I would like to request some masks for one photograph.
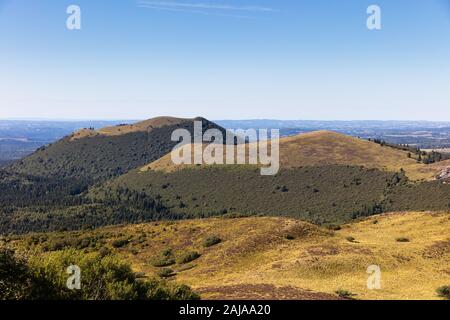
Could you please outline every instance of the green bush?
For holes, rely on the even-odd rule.
[[[411,241],[407,238],[403,237],[398,237],[400,238],[396,238],[396,239],[397,242],[401,242],[406,243],[404,242],[409,242]]]
[[[181,264],[185,264],[195,260],[199,258],[200,256],[200,254],[198,252],[194,251],[190,251],[183,254],[177,259],[177,263]]]
[[[436,291],[439,297],[441,297],[450,300],[450,285],[446,285],[448,286],[443,286],[438,288]]]
[[[2,250],[0,253],[0,300],[17,300],[29,298],[30,291],[32,290],[32,280],[30,276],[30,271],[24,259],[15,256],[13,251],[9,250]]]
[[[332,224],[328,225],[327,227],[329,230],[338,231],[342,229],[340,225]]]
[[[190,288],[184,285],[169,284],[163,281],[154,279],[147,281],[137,279],[130,266],[112,255],[102,256],[94,253],[86,254],[71,249],[40,256],[35,256],[27,259],[16,256],[12,251],[0,250],[0,300],[136,300],[183,300],[200,298]],[[66,271],[69,265],[77,265],[81,271],[81,290],[69,290],[66,286],[68,275]]]
[[[166,249],[159,254],[151,258],[150,262],[152,266],[157,267],[166,267],[175,264],[175,260],[173,256],[172,251],[171,249]]]
[[[168,268],[161,268],[163,269],[159,270],[158,275],[159,277],[164,278],[168,278],[174,276],[175,274],[173,270],[174,269]]]
[[[221,243],[222,239],[217,236],[213,235],[214,236],[210,236],[204,240],[203,246],[206,247],[210,247],[218,244]]]
[[[117,239],[112,242],[112,246],[115,248],[120,248],[125,246],[130,242],[126,239]]]
[[[357,295],[347,290],[341,289],[339,289],[335,291],[335,292],[339,297],[347,299],[352,299]]]

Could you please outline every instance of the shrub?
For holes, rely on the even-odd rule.
[[[130,242],[126,239],[117,239],[112,242],[112,246],[115,248],[120,248],[125,246]]]
[[[204,240],[203,246],[206,247],[210,247],[218,244],[221,243],[222,239],[217,236],[213,235],[214,236],[210,236]]]
[[[350,242],[354,242],[357,240],[353,237],[349,236],[350,237],[346,237],[346,240]]]
[[[166,267],[175,264],[175,260],[173,257],[172,250],[170,249],[166,249],[159,254],[153,257],[150,262],[152,266],[157,267]]]
[[[100,247],[99,254],[102,257],[109,255],[111,253],[110,249],[109,249],[106,247],[102,247],[101,249]]]
[[[339,289],[336,291],[335,292],[339,297],[347,299],[352,299],[357,295],[347,290],[341,289]]]
[[[175,275],[174,271],[170,268],[162,268],[160,271],[159,269],[158,276],[162,278],[167,278],[171,277]]]
[[[12,250],[0,250],[0,300],[12,300],[27,299],[32,285],[29,280],[30,276],[30,272],[25,260],[21,258],[17,258]]]
[[[400,238],[396,238],[396,239],[397,242],[401,242],[406,243],[404,242],[409,242],[411,241],[407,238],[403,237],[398,237]]]
[[[185,264],[195,260],[199,258],[200,256],[201,255],[197,252],[195,251],[191,251],[183,254],[177,259],[177,262],[180,264]]]
[[[329,230],[338,231],[342,229],[340,225],[330,224],[332,225],[328,225],[327,227]]]
[[[123,262],[113,255],[102,256],[94,253],[86,254],[70,249],[48,254],[44,256],[33,256],[27,259],[18,257],[11,251],[0,250],[0,299],[13,300],[140,300],[183,300],[200,298],[190,288],[184,285],[170,284],[160,280],[153,279],[148,281],[138,280],[130,265]],[[67,275],[66,270],[69,265],[78,265],[82,271],[82,284],[80,290],[69,290],[66,286]]]
[[[438,288],[436,291],[439,297],[441,297],[450,300],[450,285],[446,285],[448,286],[443,286]]]
[[[67,247],[67,243],[63,240],[51,240],[53,241],[49,241],[47,245],[45,247],[46,250],[51,251],[58,251],[62,250]]]
[[[289,240],[293,240],[296,238],[292,235],[288,234],[289,235],[285,235],[285,239]]]

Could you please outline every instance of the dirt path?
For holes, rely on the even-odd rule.
[[[284,300],[342,300],[342,299],[334,295],[300,289],[292,287],[278,287],[268,284],[238,284],[240,285],[218,286],[210,286],[196,289],[195,291],[201,295],[206,300]]]

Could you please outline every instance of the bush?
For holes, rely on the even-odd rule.
[[[450,285],[446,285],[448,286],[443,286],[438,288],[436,291],[439,297],[441,297],[450,300]]]
[[[120,248],[125,246],[130,242],[126,239],[117,239],[112,242],[112,246],[115,248]]]
[[[162,268],[160,271],[159,269],[158,276],[162,278],[167,278],[171,277],[175,275],[174,271],[170,268]]]
[[[339,297],[347,299],[352,299],[357,295],[347,290],[341,289],[339,289],[336,291],[335,292]]]
[[[183,254],[177,259],[177,262],[180,264],[185,264],[195,260],[199,258],[200,256],[201,255],[197,252],[195,251],[191,251]]]
[[[101,249],[100,247],[99,254],[102,257],[109,255],[111,253],[110,249],[109,249],[106,247],[102,247]]]
[[[173,256],[172,251],[171,249],[166,249],[159,254],[153,257],[152,257],[150,262],[152,266],[157,267],[166,267],[175,264],[175,260]]]
[[[16,257],[13,251],[9,250],[0,250],[0,300],[17,300],[29,298],[29,293],[32,288],[32,281],[30,281],[30,271],[24,259]]]
[[[329,230],[338,231],[342,229],[340,225],[330,224],[332,225],[328,225],[327,227]]]
[[[59,239],[61,240],[56,240],[50,241],[46,246],[45,244],[45,249],[49,251],[58,251],[62,250],[67,247],[67,243],[63,240]]]
[[[34,256],[28,259],[17,257],[12,251],[0,250],[0,300],[117,300],[183,300],[200,298],[190,288],[184,285],[170,284],[160,280],[154,280],[145,281],[137,279],[130,266],[112,255],[102,256],[98,254],[84,254],[74,249],[70,249],[38,257]],[[66,287],[67,275],[66,270],[69,265],[78,265],[82,273],[80,290],[70,290]]]
[[[213,235],[214,236],[210,236],[204,240],[203,246],[206,247],[210,247],[218,244],[221,243],[222,239],[217,236]]]
[[[409,242],[411,241],[407,238],[403,237],[398,237],[400,238],[396,238],[396,239],[397,242],[401,242],[406,243],[404,242]]]
[[[346,240],[350,242],[354,242],[357,240],[353,237],[349,236],[350,237],[346,237]]]
[[[288,234],[289,235],[285,235],[285,239],[289,240],[293,240],[296,238],[292,235]]]

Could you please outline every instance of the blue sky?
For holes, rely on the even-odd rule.
[[[200,115],[212,119],[238,119],[253,118],[351,120],[363,119],[434,120],[450,120],[450,0],[276,0],[163,0],[157,1],[113,0],[0,0],[0,118],[109,119],[141,119],[161,115],[192,117]],[[366,8],[372,4],[380,5],[382,12],[382,31],[369,31],[366,27]],[[70,31],[66,28],[66,8],[72,4],[80,5],[82,30]]]

